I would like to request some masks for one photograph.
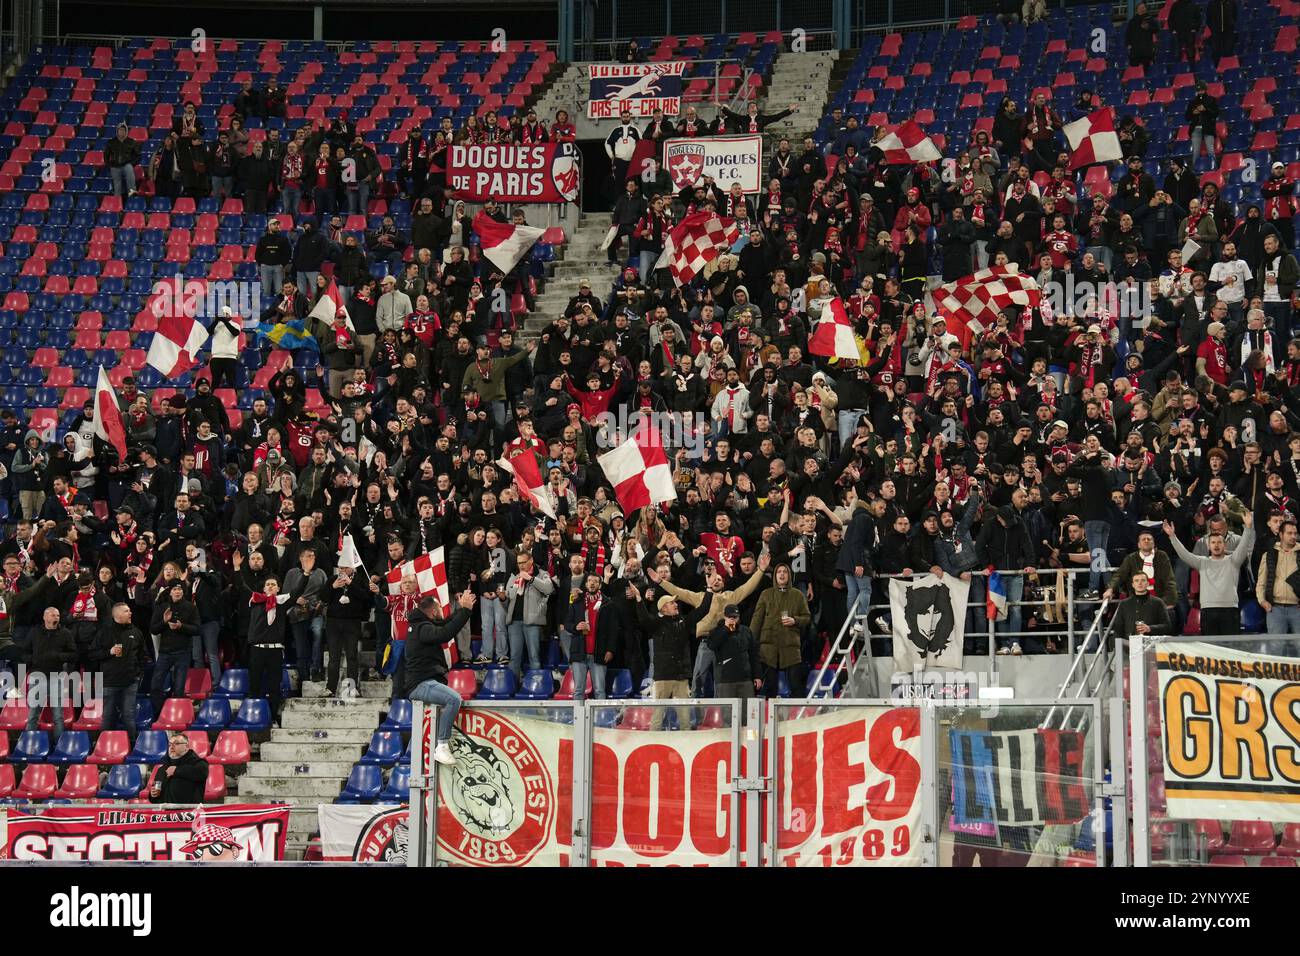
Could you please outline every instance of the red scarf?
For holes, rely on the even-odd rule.
[[[597,595],[585,594],[585,603],[586,619],[588,626],[585,644],[585,650],[588,655],[594,655],[596,643],[597,621],[602,602],[601,596]]]

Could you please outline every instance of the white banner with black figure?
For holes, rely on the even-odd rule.
[[[924,574],[908,579],[891,579],[889,585],[894,661],[898,670],[911,671],[931,667],[958,668],[963,666],[964,628],[970,582],[946,574],[939,576]]]

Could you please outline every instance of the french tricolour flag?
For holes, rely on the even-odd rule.
[[[986,609],[987,619],[991,621],[1007,620],[1007,600],[1005,582],[999,573],[990,565],[988,569],[989,574],[987,583],[986,602]]]

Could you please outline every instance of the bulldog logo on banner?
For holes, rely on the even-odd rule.
[[[665,163],[675,189],[680,190],[697,182],[700,178],[704,169],[706,149],[702,142],[692,141],[680,141],[668,144],[665,151]]]
[[[438,833],[440,849],[457,861],[474,865],[523,866],[551,840],[556,809],[556,791],[551,769],[529,737],[502,714],[489,711],[474,711],[463,715],[449,745],[458,763],[439,775],[439,812]]]

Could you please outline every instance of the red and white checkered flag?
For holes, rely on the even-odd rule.
[[[1113,108],[1107,107],[1071,123],[1064,125],[1063,130],[1071,149],[1071,169],[1078,169],[1083,167],[1122,159],[1123,154],[1115,128],[1115,117]]]
[[[956,319],[959,324],[958,336],[965,345],[972,334],[980,334],[994,325],[1000,312],[1010,306],[1035,307],[1041,302],[1041,293],[1033,277],[1020,274],[1018,266],[1012,264],[982,270],[935,289],[933,294],[938,312],[946,317]]]
[[[436,593],[442,606],[444,616],[450,616],[452,608],[448,582],[444,548],[441,546],[426,554],[418,556],[387,573],[388,590],[391,595],[399,593],[402,580],[407,577],[415,577],[418,593],[422,596]]]
[[[668,233],[664,250],[655,268],[667,267],[678,285],[687,284],[712,261],[739,239],[739,231],[733,219],[702,211],[688,215]]]
[[[907,120],[872,144],[883,154],[885,164],[908,164],[934,162],[942,158],[941,153],[922,128],[914,120]]]

